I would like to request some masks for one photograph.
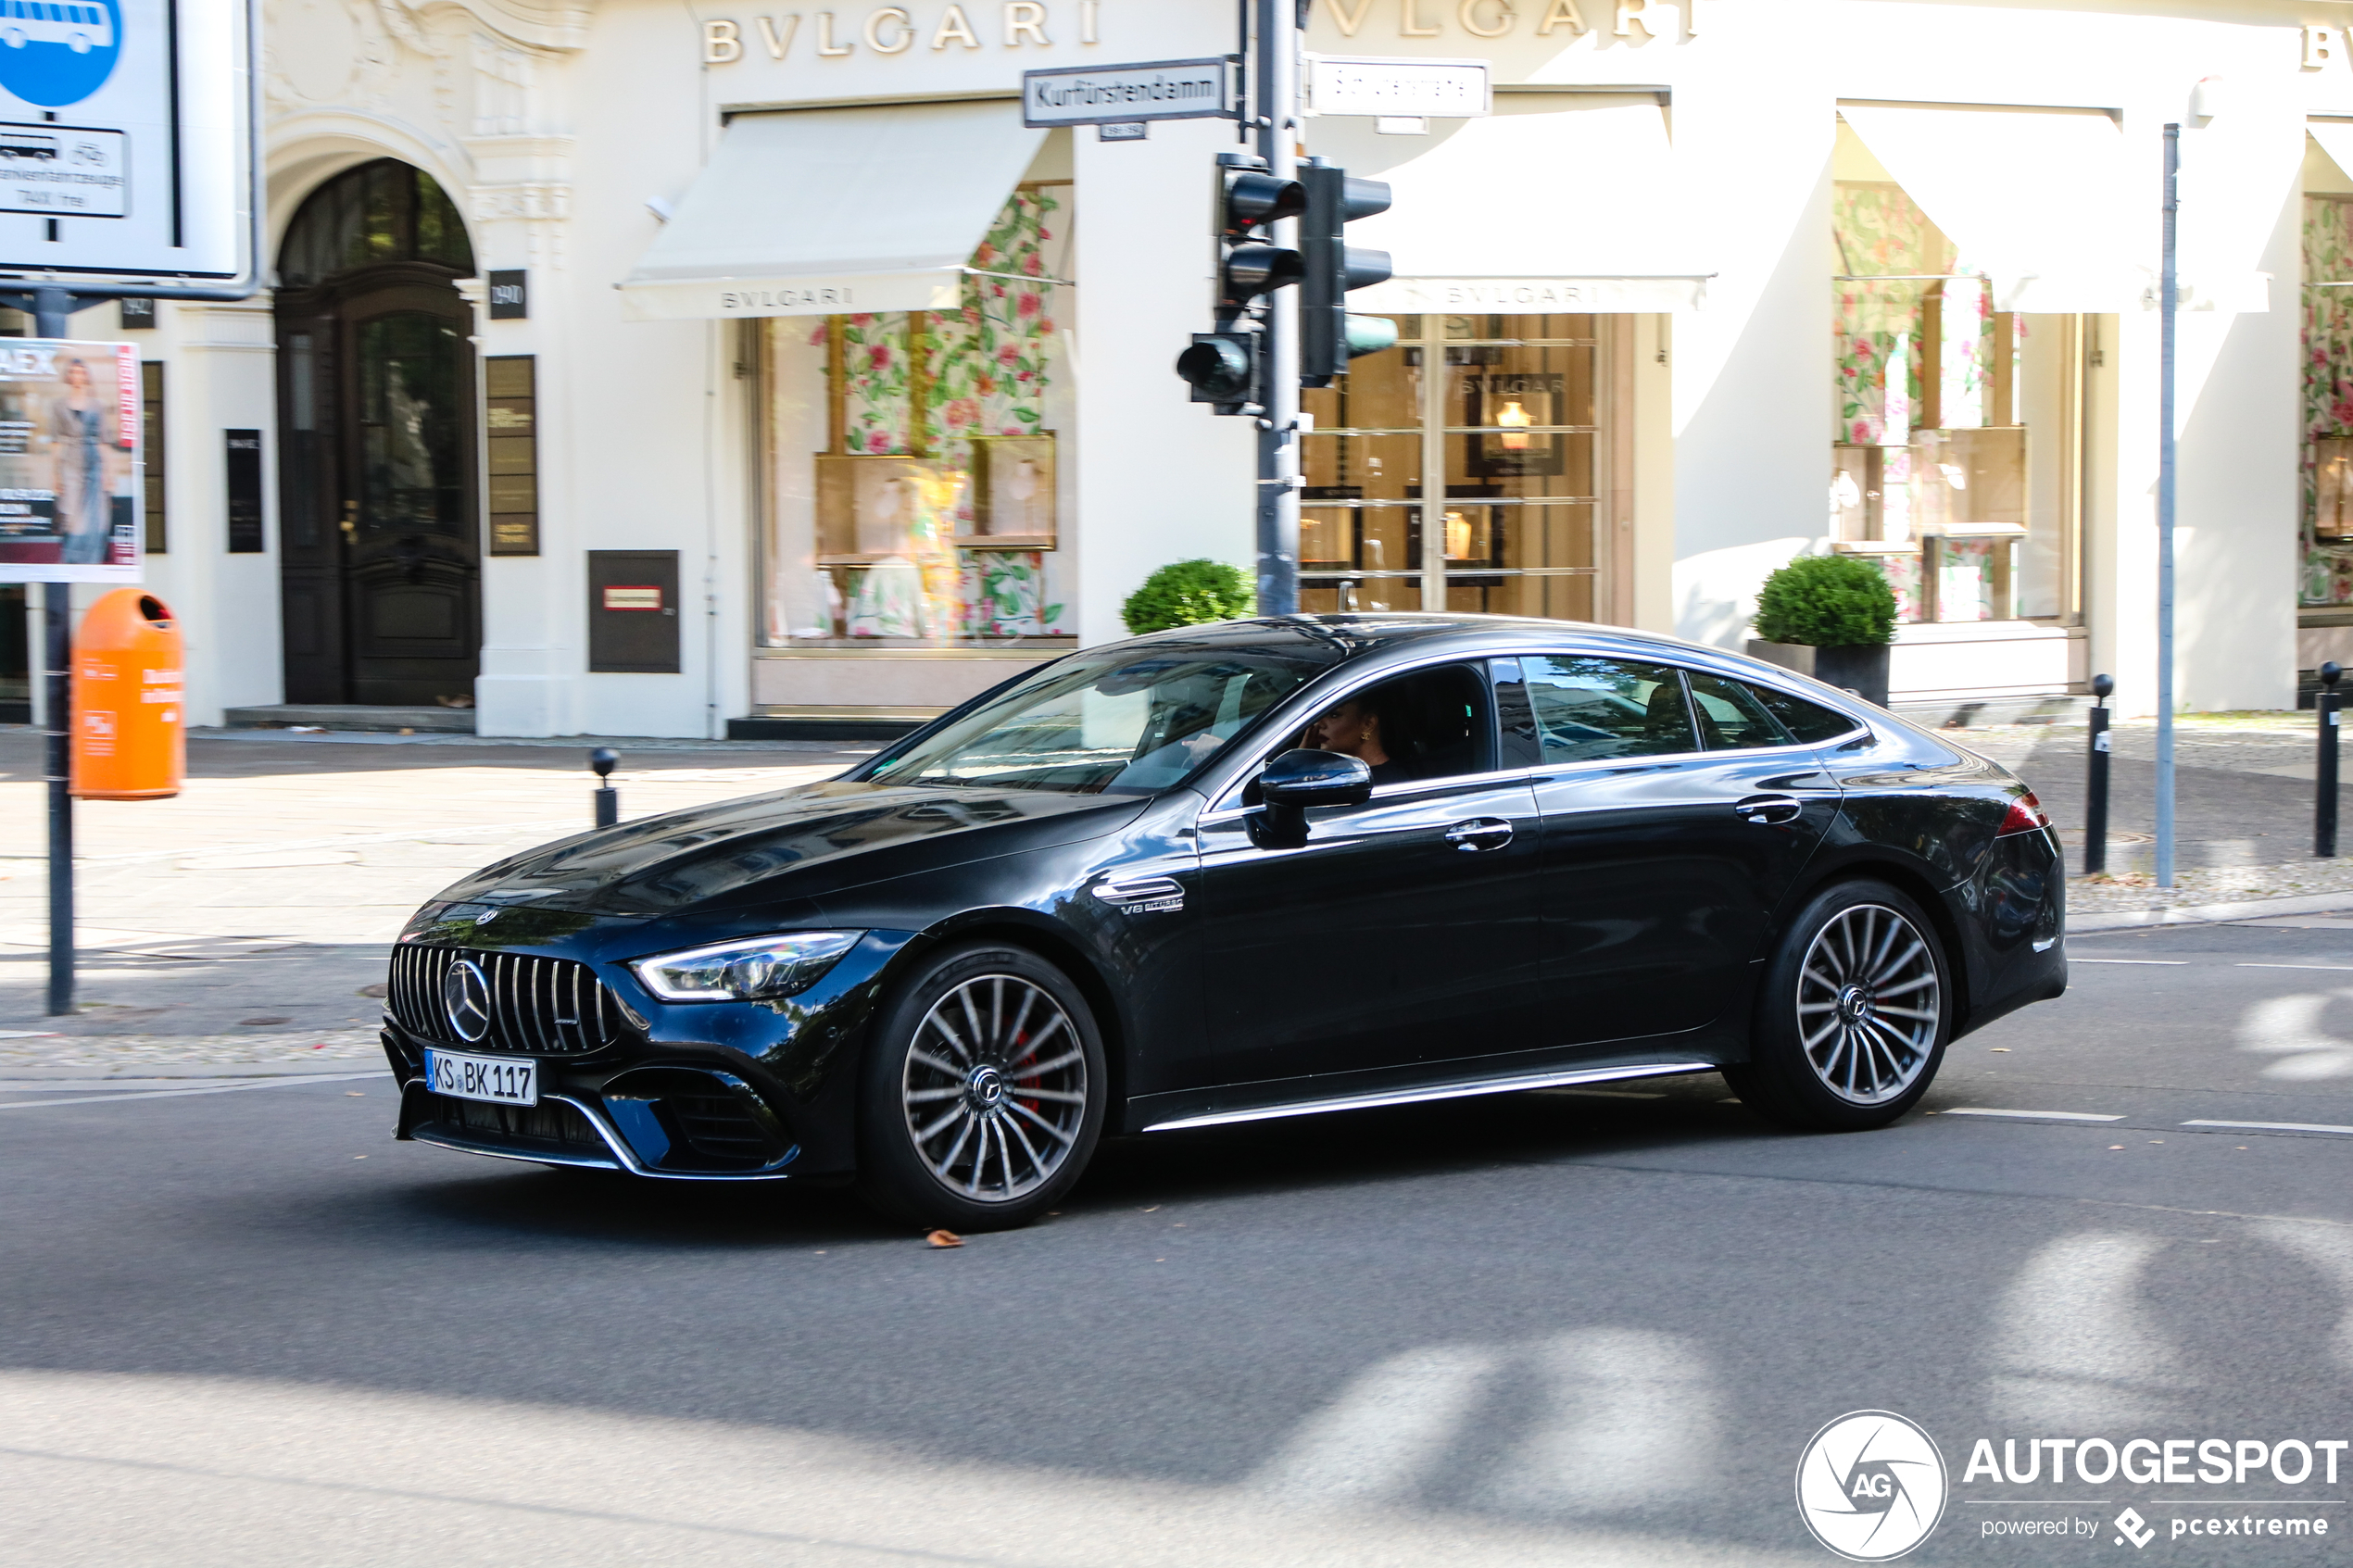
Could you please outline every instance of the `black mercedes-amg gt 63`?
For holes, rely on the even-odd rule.
[[[419,910],[394,950],[384,1044],[403,1089],[396,1136],[484,1155],[692,1181],[853,1179],[875,1204],[908,1221],[976,1230],[1025,1223],[1072,1186],[1101,1138],[1551,1086],[1718,1071],[1762,1115],[1798,1129],[1874,1129],[1917,1105],[1952,1039],[2066,986],[2060,850],[2033,795],[2011,772],[1845,693],[1723,651],[1610,627],[1474,616],[1353,615],[1259,619],[1168,632],[1073,653],[980,696],[836,779],[584,834],[488,866]]]

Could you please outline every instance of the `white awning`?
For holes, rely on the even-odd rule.
[[[2132,194],[2155,191],[2154,180],[2131,178],[2122,133],[2112,117],[2098,111],[1841,105],[1840,114],[1906,191],[1957,246],[1961,266],[1991,278],[1996,310],[2030,312],[2107,312],[2139,308],[2153,280],[2145,269],[2133,265],[2126,237],[2149,224],[2126,207]]]
[[[2315,119],[2306,120],[2305,130],[2348,180],[2353,180],[2353,120],[2326,120]],[[2347,279],[2306,278],[2305,282],[2346,282]]]
[[[1693,242],[1661,105],[1648,94],[1499,94],[1492,117],[1457,121],[1434,120],[1428,136],[1381,135],[1362,117],[1320,117],[1309,120],[1309,148],[1360,176],[1387,181],[1394,191],[1390,211],[1348,225],[1348,243],[1391,252],[1393,280],[1349,294],[1351,308],[1380,312],[1643,312],[1696,308],[1714,270]]]
[[[846,108],[737,116],[726,126],[718,148],[621,289],[625,315],[635,320],[786,316],[957,308],[968,259],[1035,156],[1047,132],[1022,126],[1019,104],[1008,101]]]
[[[2314,119],[2306,120],[2305,129],[2349,180],[2353,180],[2353,120],[2328,120]]]

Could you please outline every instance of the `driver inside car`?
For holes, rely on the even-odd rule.
[[[1392,757],[1383,743],[1384,705],[1378,703],[1378,692],[1362,693],[1331,707],[1309,722],[1300,738],[1300,746],[1357,757],[1368,765],[1374,785],[1406,781],[1416,776],[1404,762]]]

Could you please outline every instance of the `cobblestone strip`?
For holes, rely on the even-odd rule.
[[[145,1067],[256,1065],[346,1060],[383,1061],[376,1027],[259,1037],[253,1035],[103,1035],[0,1036],[0,1076],[12,1068],[92,1068],[119,1072]]]

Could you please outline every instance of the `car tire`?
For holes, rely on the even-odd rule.
[[[1838,883],[1812,896],[1793,919],[1766,971],[1751,1030],[1751,1060],[1724,1072],[1741,1099],[1760,1114],[1785,1126],[1816,1131],[1859,1131],[1886,1126],[1915,1108],[1933,1079],[1952,1031],[1952,988],[1947,958],[1934,924],[1914,900],[1894,886],[1873,879]]]
[[[1094,1150],[1104,1121],[1106,1073],[1099,1031],[1082,993],[1060,970],[1029,950],[997,941],[958,945],[923,959],[878,1016],[860,1067],[858,1187],[867,1202],[894,1219],[963,1233],[1020,1227],[1057,1201],[1079,1179]]]

